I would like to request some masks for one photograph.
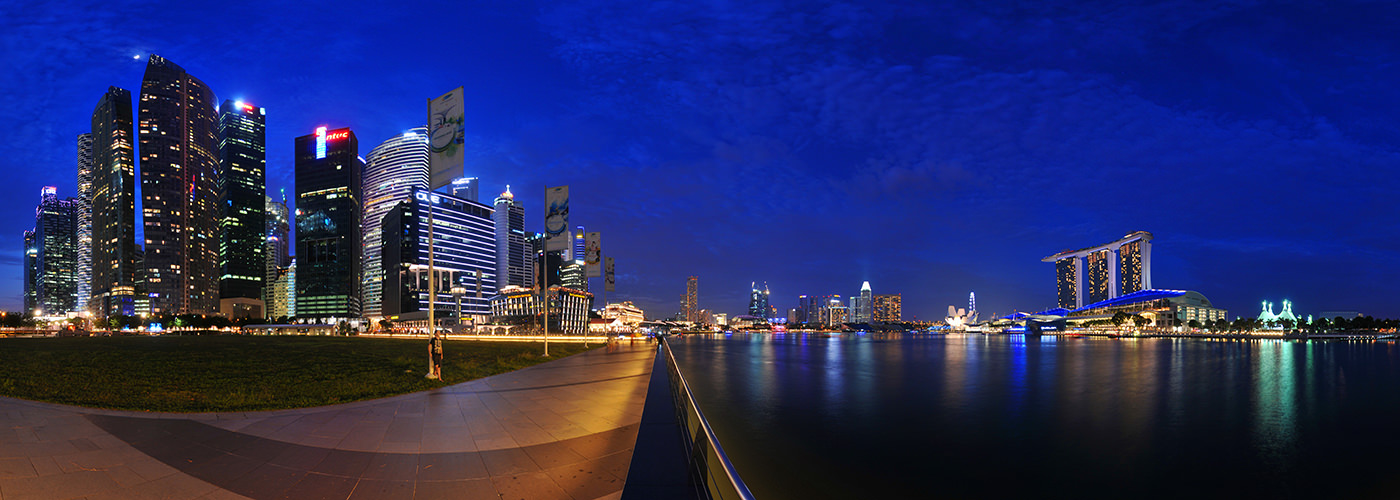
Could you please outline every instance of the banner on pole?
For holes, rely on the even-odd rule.
[[[600,232],[587,232],[585,235],[585,240],[584,259],[587,278],[601,277],[602,272]]]
[[[464,160],[464,120],[463,87],[459,87],[429,102],[428,110],[430,189],[435,190],[449,184],[454,179],[462,176]]]
[[[610,257],[606,257],[605,276],[605,291],[611,292],[615,290],[614,258]]]
[[[569,223],[569,193],[568,186],[546,188],[545,234],[545,251],[559,251],[568,250],[572,243],[568,229]]]

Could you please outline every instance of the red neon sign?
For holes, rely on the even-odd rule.
[[[349,131],[339,131],[327,134],[326,140],[338,140],[348,138]]]

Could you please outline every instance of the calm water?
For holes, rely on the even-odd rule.
[[[1400,348],[1391,343],[1248,341],[1065,339],[975,335],[919,336],[848,335],[839,337],[747,335],[684,338],[671,345],[698,401],[745,481],[758,498],[1011,498],[1075,496],[1085,498],[1400,498]]]

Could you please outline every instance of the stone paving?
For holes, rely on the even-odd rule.
[[[0,398],[0,499],[55,498],[117,499],[134,498],[189,499],[426,498],[591,499],[619,497],[627,476],[645,400],[656,345],[623,343],[508,373],[425,392],[333,406],[266,412],[185,414],[110,411]],[[469,342],[449,342],[447,348],[466,348]]]

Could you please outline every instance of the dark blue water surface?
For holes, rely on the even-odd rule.
[[[672,348],[698,402],[745,481],[758,498],[1400,498],[1400,348],[1387,342],[1221,341],[1167,339],[1029,338],[1017,335],[845,335],[836,337],[764,334],[673,339]]]

